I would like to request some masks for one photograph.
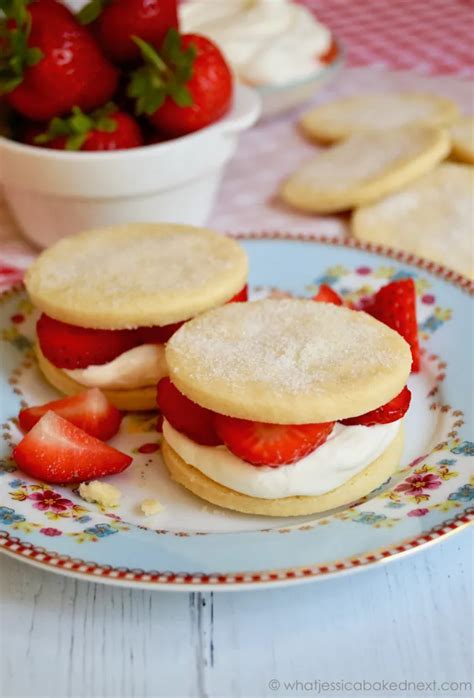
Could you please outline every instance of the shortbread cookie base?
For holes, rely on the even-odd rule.
[[[334,146],[299,168],[281,186],[281,196],[286,203],[300,211],[313,213],[330,213],[342,211],[370,203],[401,188],[429,171],[450,153],[450,139],[445,131],[429,127],[408,126],[403,128],[386,131],[361,132]]]
[[[428,93],[388,93],[384,94],[360,95],[341,99],[312,109],[301,116],[300,125],[303,131],[309,138],[326,143],[332,143],[348,137],[362,130],[383,130],[408,125],[415,125],[439,127],[449,126],[457,117],[459,113],[456,103],[446,98]]]
[[[102,391],[109,401],[119,409],[126,411],[142,411],[156,409],[156,385],[141,388],[128,390],[110,390],[102,389]],[[35,350],[40,370],[46,379],[54,388],[67,395],[75,395],[89,389],[74,380],[60,369],[56,367],[44,357],[38,345],[36,345]]]
[[[474,116],[466,116],[461,118],[452,125],[450,132],[452,143],[452,149],[451,156],[455,160],[469,164],[474,164]]]
[[[402,391],[410,372],[412,360],[409,346],[399,334],[365,313],[307,299],[266,299],[250,303],[230,304],[211,311],[187,323],[171,338],[166,347],[166,359],[171,379],[178,389],[196,403],[221,414],[257,421],[279,424],[321,423],[361,415],[386,403]]]
[[[338,488],[319,496],[297,496],[278,499],[263,499],[249,496],[230,489],[212,480],[198,470],[184,461],[170,446],[164,439],[162,443],[162,453],[163,459],[173,479],[198,497],[221,507],[249,514],[281,517],[305,515],[322,512],[349,504],[368,494],[384,482],[395,472],[399,465],[403,448],[403,428],[401,427],[397,435],[386,451],[360,473]]]
[[[55,319],[83,327],[101,329],[117,329],[169,324],[186,320],[202,312],[227,302],[245,286],[247,277],[247,258],[243,249],[233,240],[210,230],[187,225],[139,223],[93,230],[63,239],[42,253],[28,270],[25,279],[27,290],[34,305]]]
[[[361,241],[389,246],[422,257],[449,268],[472,279],[474,278],[474,224],[473,211],[474,189],[474,170],[471,166],[447,162],[404,189],[370,206],[360,208],[354,212],[351,225],[352,234]]]

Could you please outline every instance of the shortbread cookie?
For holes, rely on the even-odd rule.
[[[474,116],[465,116],[456,121],[450,128],[450,132],[452,143],[452,150],[451,154],[454,159],[464,163],[474,164]]]
[[[356,501],[366,495],[385,482],[398,468],[403,448],[403,428],[399,432],[386,451],[361,472],[334,490],[318,496],[297,496],[278,499],[265,499],[249,496],[230,489],[212,480],[197,469],[187,464],[164,440],[162,444],[162,453],[164,461],[173,479],[197,496],[216,505],[244,513],[268,516],[298,516],[311,514],[339,507]]]
[[[443,130],[423,126],[410,126],[388,131],[369,131],[358,133],[318,155],[295,171],[284,183],[281,189],[281,195],[285,202],[302,211],[318,213],[337,212],[372,202],[399,189],[427,172],[448,155],[450,148],[449,138]]]
[[[312,138],[322,142],[335,142],[353,135],[357,132],[369,130],[384,130],[410,125],[442,127],[448,126],[458,117],[458,106],[447,98],[427,93],[386,93],[382,94],[358,95],[321,105],[305,113],[300,120],[300,124],[305,134]]]
[[[390,246],[425,258],[450,268],[470,278],[474,278],[474,170],[470,166],[452,163],[445,163],[404,189],[370,206],[363,207],[354,212],[352,220],[352,233],[360,240]]]
[[[245,304],[233,304],[216,309],[187,323],[168,341],[166,357],[172,381],[181,392],[198,404],[225,415],[278,424],[303,424],[342,419],[367,412],[389,401],[402,390],[410,373],[411,355],[409,347],[399,334],[366,314],[329,304],[297,299],[281,300],[268,299]]]
[[[28,292],[35,306],[55,319],[78,326],[97,329],[119,329],[168,324],[186,320],[197,314],[226,302],[242,289],[246,282],[247,272],[247,260],[244,250],[233,240],[209,230],[185,225],[163,224],[133,224],[93,230],[62,240],[41,254],[37,261],[28,270],[25,281]]]
[[[137,411],[152,410],[156,409],[156,385],[132,389],[102,389],[102,391],[109,401],[119,409],[126,411]],[[75,395],[84,391],[87,388],[74,380],[63,371],[55,366],[45,358],[37,344],[35,350],[40,370],[49,383],[55,388],[66,395]]]

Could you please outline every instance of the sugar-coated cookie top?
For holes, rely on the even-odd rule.
[[[178,331],[168,343],[166,354],[172,380],[181,391],[197,403],[223,414],[271,423],[303,423],[320,422],[362,414],[383,404],[395,396],[403,387],[410,371],[411,357],[408,345],[398,334],[364,313],[308,300],[268,300],[222,307],[193,320]]]
[[[208,230],[191,226],[168,224],[131,224],[90,231],[62,240],[41,254],[27,272],[26,286],[35,305],[57,319],[81,326],[114,329],[139,326],[162,325],[184,320],[227,301],[246,284],[247,260],[243,250],[235,241]]]
[[[305,113],[300,121],[303,129],[311,136],[325,140],[338,140],[358,131],[365,130],[383,130],[410,125],[446,126],[456,118],[458,111],[455,103],[443,97],[427,93],[385,93],[381,94],[358,95],[345,98],[316,107]]]

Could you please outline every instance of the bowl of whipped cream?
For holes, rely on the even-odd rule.
[[[270,117],[296,107],[312,97],[322,85],[335,76],[343,63],[343,53],[341,47],[328,27],[321,23],[309,9],[290,0],[189,0],[179,5],[181,31],[204,34],[213,40],[223,51],[240,81],[255,88],[260,94],[262,102],[262,118]]]

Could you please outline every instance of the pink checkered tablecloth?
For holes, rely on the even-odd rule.
[[[412,90],[432,91],[453,98],[467,114],[474,111],[472,82],[468,79],[474,77],[474,0],[299,0],[314,10],[319,19],[330,26],[344,47],[348,66],[337,79],[316,96],[314,104],[340,96],[362,92]],[[227,169],[210,225],[224,232],[240,231],[281,230],[297,233],[310,232],[338,236],[347,233],[347,219],[343,216],[311,217],[290,211],[277,201],[275,195],[279,182],[302,161],[315,153],[315,146],[306,142],[294,127],[297,113],[293,112],[260,124],[242,137],[237,154]],[[0,199],[0,291],[19,279],[35,253],[21,237],[5,206]]]
[[[391,70],[413,70],[427,74],[451,74],[468,77],[474,77],[474,0],[301,0],[303,4],[314,10],[319,19],[330,27],[346,48],[349,66],[361,66],[374,65]]]

